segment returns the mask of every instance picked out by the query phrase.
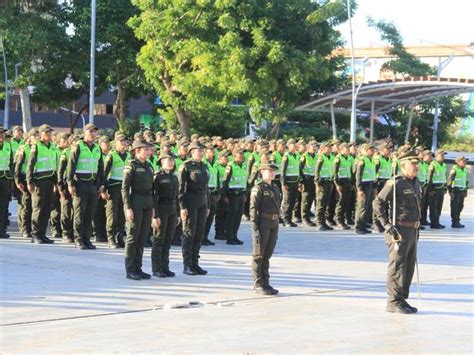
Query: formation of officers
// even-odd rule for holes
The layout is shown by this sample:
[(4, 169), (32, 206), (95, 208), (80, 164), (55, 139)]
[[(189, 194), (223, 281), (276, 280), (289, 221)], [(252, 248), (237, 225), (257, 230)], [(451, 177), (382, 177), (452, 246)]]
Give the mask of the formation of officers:
[[(184, 274), (204, 275), (208, 272), (199, 266), (200, 246), (216, 244), (210, 239), (212, 224), (215, 229), (214, 238), (230, 245), (242, 245), (238, 233), (242, 218), (251, 220), (253, 228), (253, 268), (256, 291), (265, 294), (278, 293), (269, 285), (268, 266), (276, 241), (279, 226), (296, 227), (300, 223), (325, 231), (354, 228), (355, 233), (385, 232), (385, 228), (372, 210), (372, 202), (388, 180), (401, 172), (401, 157), (413, 148), (406, 144), (396, 150), (387, 141), (375, 146), (369, 144), (357, 145), (331, 141), (318, 143), (314, 140), (257, 140), (191, 136), (190, 140), (184, 139), (175, 131), (153, 133), (148, 130), (137, 133), (132, 139), (117, 131), (114, 137), (99, 136), (97, 126), (87, 124), (81, 136), (54, 132), (50, 126), (44, 125), (24, 133), (21, 127), (14, 127), (8, 134), (0, 127), (0, 217), (0, 238), (7, 238), (8, 206), (11, 195), (19, 201), (19, 227), (23, 236), (38, 244), (48, 244), (59, 238), (83, 250), (96, 248), (92, 241), (107, 242), (110, 248), (125, 248), (125, 265), (128, 278), (137, 280), (151, 278), (142, 269), (143, 249), (152, 246), (152, 273), (159, 277), (171, 277), (175, 275), (169, 268), (170, 245), (182, 245)], [(456, 164), (448, 173), (442, 149), (435, 152), (417, 149), (418, 163), (417, 177), (422, 191), (420, 206), (420, 224), (435, 229), (444, 227), (439, 220), (445, 192), (450, 190), (452, 228), (462, 228), (460, 217), (468, 186), (465, 157), (456, 158)], [(47, 236), (48, 224), (52, 237)]]

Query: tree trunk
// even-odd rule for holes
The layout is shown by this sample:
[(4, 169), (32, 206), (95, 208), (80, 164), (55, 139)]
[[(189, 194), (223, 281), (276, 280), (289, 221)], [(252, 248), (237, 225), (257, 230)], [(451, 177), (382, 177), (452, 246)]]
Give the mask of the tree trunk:
[(23, 125), (22, 125), (25, 132), (29, 131), (32, 128), (31, 111), (29, 93), (27, 88), (20, 88), (20, 97), (21, 103), (22, 117)]
[(126, 103), (128, 94), (125, 82), (120, 81), (117, 86), (117, 93), (115, 106), (114, 115), (117, 121), (120, 131), (124, 131), (127, 117), (126, 116)]
[(176, 115), (179, 123), (180, 125), (180, 129), (183, 136), (189, 139), (191, 135), (190, 134), (190, 123), (191, 119), (190, 117), (183, 108), (178, 108), (176, 111)]
[(280, 125), (280, 124), (281, 123), (273, 121), (272, 126), (267, 135), (267, 140), (273, 139), (277, 139), (278, 137)]

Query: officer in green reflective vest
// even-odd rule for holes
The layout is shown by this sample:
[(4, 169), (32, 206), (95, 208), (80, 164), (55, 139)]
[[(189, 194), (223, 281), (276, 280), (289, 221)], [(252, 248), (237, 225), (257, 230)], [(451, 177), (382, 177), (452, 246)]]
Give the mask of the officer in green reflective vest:
[[(279, 139), (276, 143), (276, 149), (273, 153), (272, 151), (273, 158), (273, 162), (277, 167), (275, 173), (275, 178), (272, 182), (277, 185), (281, 192), (281, 167), (282, 159), (286, 149), (285, 142), (283, 139)], [(281, 197), (280, 200), (281, 202)]]
[(334, 160), (334, 180), (337, 193), (337, 200), (335, 212), (335, 218), (338, 228), (344, 230), (350, 229), (347, 223), (351, 217), (350, 208), (351, 189), (352, 165), (351, 157), (349, 153), (349, 144), (343, 142), (339, 147), (340, 151)]
[(464, 205), (464, 200), (467, 196), (468, 182), (468, 172), (466, 168), (467, 159), (463, 156), (458, 156), (455, 161), (456, 165), (453, 166), (450, 172), (447, 183), (450, 196), (450, 204), (451, 212), (452, 228), (464, 228), (465, 226), (460, 223), (460, 215), (463, 209)]
[(15, 183), (21, 195), (18, 201), (18, 219), (19, 229), (23, 238), (32, 240), (31, 231), (31, 220), (32, 210), (31, 195), (27, 188), (26, 177), (26, 169), (30, 154), (31, 144), (36, 144), (39, 137), (39, 133), (37, 129), (31, 129), (25, 137), (25, 143), (17, 149), (15, 156), (14, 167), (14, 175)]
[(372, 233), (367, 228), (368, 219), (372, 214), (372, 204), (375, 194), (375, 187), (376, 175), (375, 164), (373, 160), (374, 151), (374, 146), (370, 144), (365, 144), (362, 148), (363, 155), (360, 157), (357, 163), (355, 176), (356, 180), (357, 198), (356, 212), (355, 231), (358, 234), (363, 234)]
[(67, 176), (67, 167), (71, 152), (71, 147), (75, 145), (79, 140), (79, 136), (74, 134), (68, 138), (68, 147), (62, 151), (58, 167), (57, 177), (59, 190), (61, 201), (61, 219), (62, 241), (66, 243), (74, 243), (73, 218), (73, 199), (68, 189)]
[(430, 226), (433, 229), (441, 229), (446, 227), (440, 223), (439, 219), (441, 214), (444, 196), (447, 190), (447, 165), (444, 161), (444, 155), (446, 154), (444, 150), (439, 149), (435, 153), (435, 160), (430, 165), (428, 169), (427, 184), (428, 184), (427, 189), (429, 208)]
[(106, 214), (106, 224), (108, 247), (115, 249), (124, 247), (125, 223), (124, 207), (122, 197), (121, 190), (123, 178), (123, 172), (125, 167), (131, 159), (131, 154), (127, 151), (128, 143), (124, 134), (120, 133), (115, 135), (114, 148), (108, 155), (105, 160), (104, 167), (104, 175), (106, 179), (105, 186), (107, 193), (107, 200), (105, 208)]
[[(174, 174), (178, 177), (179, 170), (182, 164), (187, 161), (189, 157), (188, 152), (189, 143), (186, 141), (182, 141), (177, 148), (178, 154), (176, 155), (173, 154), (171, 150), (171, 146), (169, 143), (165, 143), (165, 150), (169, 145), (170, 149), (169, 153), (174, 155), (175, 158)], [(183, 224), (181, 219), (178, 219), (178, 223), (175, 230), (175, 234), (171, 245), (177, 246), (182, 246), (183, 230)], [(178, 210), (177, 212), (179, 217), (180, 210), (179, 212), (179, 205), (177, 205)]]
[(92, 223), (96, 208), (98, 196), (98, 192), (104, 192), (103, 161), (99, 145), (95, 141), (97, 137), (97, 128), (94, 124), (90, 123), (84, 127), (84, 138), (77, 143), (72, 149), (68, 163), (67, 174), (68, 189), (73, 198), (73, 216), (74, 220), (73, 224), (75, 243), (77, 248), (81, 250), (97, 248), (91, 243), (92, 229)]
[(218, 201), (215, 219), (215, 240), (226, 240), (225, 233), (226, 203), (223, 197), (222, 192), (222, 184), (224, 180), (225, 172), (227, 167), (228, 161), (229, 151), (224, 149), (219, 153), (218, 160), (216, 166), (218, 177), (219, 187), (219, 191), (220, 197)]
[(428, 226), (429, 224), (427, 220), (428, 205), (427, 186), (427, 182), (428, 170), (429, 166), (432, 162), (433, 154), (430, 150), (424, 150), (420, 152), (420, 160), (418, 173), (417, 177), (420, 183), (422, 189), (421, 210), (421, 225), (420, 229), (425, 228), (422, 226)]
[(323, 231), (333, 230), (333, 228), (328, 225), (326, 221), (326, 212), (329, 205), (329, 201), (333, 187), (334, 171), (333, 164), (333, 159), (331, 153), (331, 146), (329, 142), (323, 142), (320, 147), (320, 153), (316, 164), (315, 173), (316, 195), (316, 215), (317, 229)]
[[(378, 148), (378, 153), (374, 156), (374, 160), (376, 173), (375, 195), (376, 194), (381, 191), (385, 184), (387, 180), (389, 180), (392, 175), (392, 162), (390, 157), (391, 153), (391, 148), (390, 144), (386, 143), (382, 143)], [(380, 233), (384, 233), (384, 228), (380, 223), (377, 217), (374, 213), (372, 219), (373, 220), (374, 230)]]
[(217, 206), (220, 196), (220, 191), (219, 187), (220, 183), (218, 173), (217, 160), (215, 154), (215, 146), (211, 143), (206, 144), (206, 155), (204, 161), (208, 168), (210, 177), (209, 180), (209, 189), (210, 193), (209, 206), (209, 213), (206, 221), (204, 237), (201, 244), (205, 246), (212, 246), (216, 244), (209, 239), (210, 230), (215, 218)]
[(7, 215), (9, 203), (9, 198), (11, 190), (11, 183), (13, 179), (13, 158), (12, 149), (10, 143), (5, 141), (5, 132), (4, 128), (0, 126), (0, 217), (0, 238), (10, 238), (6, 231), (6, 226), (5, 222), (6, 218), (2, 217)]
[(38, 244), (50, 244), (54, 242), (46, 236), (47, 228), (53, 201), (53, 189), (56, 182), (57, 156), (56, 149), (51, 140), (52, 127), (45, 124), (39, 127), (39, 141), (34, 145), (32, 145), (27, 167), (26, 178), (28, 189), (32, 197), (32, 216), (31, 220), (32, 226), (32, 237), (34, 242)]
[(222, 194), (226, 203), (225, 235), (228, 245), (240, 245), (244, 243), (238, 238), (238, 232), (243, 213), (247, 190), (247, 168), (244, 162), (243, 149), (237, 148), (234, 152), (234, 161), (227, 166), (224, 177), (222, 190)]
[(315, 226), (315, 223), (312, 222), (310, 218), (310, 211), (313, 204), (316, 196), (314, 179), (317, 159), (316, 153), (317, 145), (315, 140), (310, 140), (307, 145), (307, 149), (305, 153), (303, 153), (300, 159), (300, 174), (302, 178), (301, 197), (301, 214), (304, 224), (308, 226)]
[(289, 139), (287, 142), (288, 151), (283, 156), (280, 168), (281, 176), (282, 193), (281, 212), (284, 226), (297, 227), (297, 224), (292, 221), (292, 213), (297, 200), (298, 186), (300, 180), (299, 169), (299, 161), (296, 154), (296, 142), (294, 139)]
[(10, 142), (12, 149), (13, 154), (15, 155), (18, 148), (24, 144), (25, 142), (23, 136), (24, 135), (23, 128), (20, 126), (14, 126), (12, 130), (12, 138)]

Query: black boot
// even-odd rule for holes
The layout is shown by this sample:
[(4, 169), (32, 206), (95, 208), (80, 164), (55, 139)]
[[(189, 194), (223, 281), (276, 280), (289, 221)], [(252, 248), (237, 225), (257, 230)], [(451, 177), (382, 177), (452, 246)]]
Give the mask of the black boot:
[(184, 265), (183, 274), (194, 276), (198, 274), (197, 273), (196, 270), (192, 267), (191, 267), (188, 265)]

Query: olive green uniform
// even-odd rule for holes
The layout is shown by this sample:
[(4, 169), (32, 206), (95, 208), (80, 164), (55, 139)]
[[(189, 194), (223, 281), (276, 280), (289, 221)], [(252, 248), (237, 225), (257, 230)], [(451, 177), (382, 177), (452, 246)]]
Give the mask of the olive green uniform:
[(215, 218), (215, 239), (220, 240), (225, 240), (225, 227), (226, 209), (226, 205), (225, 200), (223, 195), (222, 197), (222, 182), (224, 178), (226, 167), (227, 166), (222, 164), (218, 163), (216, 169), (217, 167), (219, 186), (219, 192), (220, 196), (217, 202)]
[[(374, 158), (376, 175), (375, 190), (375, 194), (381, 191), (384, 186), (386, 182), (392, 175), (392, 163), (390, 158), (381, 155)], [(379, 231), (383, 231), (383, 227), (380, 224), (377, 217), (374, 211), (372, 219), (375, 228)]]
[(58, 187), (61, 197), (60, 203), (61, 205), (61, 225), (62, 237), (63, 241), (70, 242), (74, 242), (73, 219), (73, 207), (72, 205), (73, 199), (68, 190), (67, 177), (67, 166), (71, 151), (70, 146), (62, 151), (59, 162), (58, 169), (57, 177), (58, 183)]
[(298, 184), (300, 180), (299, 171), (299, 161), (296, 153), (287, 152), (282, 156), (281, 169), (281, 178), (282, 192), (281, 213), (284, 223), (291, 226), (293, 224), (292, 219), (292, 213), (297, 202)]
[(18, 185), (22, 184), (24, 187), (24, 191), (20, 193), (18, 201), (19, 206), (18, 211), (18, 219), (19, 229), (23, 237), (31, 239), (31, 224), (32, 206), (31, 195), (27, 188), (26, 177), (26, 169), (29, 158), (30, 150), (30, 144), (25, 144), (18, 148), (15, 155), (14, 168), (14, 174), (15, 184)]
[(225, 232), (227, 243), (232, 244), (240, 244), (238, 237), (238, 232), (244, 210), (244, 205), (246, 200), (247, 188), (247, 180), (246, 166), (243, 162), (239, 164), (234, 161), (228, 165), (225, 172), (222, 190), (222, 194), (227, 198), (228, 202), (226, 207)]
[(0, 238), (8, 238), (9, 236), (6, 232), (5, 218), (2, 218), (8, 213), (9, 199), (11, 191), (11, 183), (13, 180), (13, 156), (11, 147), (8, 142), (3, 142), (0, 147), (0, 217)]
[(301, 207), (301, 216), (304, 222), (308, 224), (313, 224), (310, 220), (310, 211), (316, 197), (315, 185), (315, 181), (316, 155), (308, 152), (306, 152), (301, 156), (300, 161), (300, 175), (302, 178)]
[(98, 188), (102, 187), (104, 182), (103, 171), (103, 161), (99, 146), (95, 143), (89, 145), (81, 140), (72, 148), (68, 163), (67, 172), (67, 179), (68, 185), (76, 188), (76, 193), (73, 197), (73, 226), (75, 242), (81, 248), (83, 244), (88, 248), (94, 248), (91, 242), (93, 217), (94, 219), (98, 197)]
[(216, 215), (217, 207), (220, 197), (220, 187), (221, 183), (219, 180), (218, 164), (215, 158), (213, 162), (206, 159), (204, 162), (207, 164), (210, 175), (209, 184), (210, 195), (209, 204), (209, 213), (206, 220), (204, 239), (209, 241), (209, 234)]
[(335, 212), (335, 220), (339, 227), (345, 228), (349, 221), (351, 213), (350, 208), (351, 204), (351, 200), (352, 184), (351, 186), (352, 172), (351, 161), (349, 157), (339, 153), (334, 160), (334, 181), (337, 188), (337, 200)]
[(437, 161), (433, 161), (429, 166), (428, 170), (427, 181), (427, 190), (429, 209), (429, 213), (430, 223), (431, 227), (437, 228), (442, 226), (439, 221), (442, 209), (445, 194), (447, 190), (447, 166), (446, 162), (440, 163)]
[(457, 165), (451, 169), (448, 179), (448, 185), (450, 196), (450, 205), (451, 213), (452, 227), (464, 227), (460, 223), (460, 216), (464, 206), (464, 200), (467, 196), (468, 182), (468, 173), (466, 167), (462, 168)]
[(182, 245), (183, 261), (185, 267), (194, 270), (200, 266), (198, 262), (202, 239), (203, 239), (208, 209), (209, 191), (208, 186), (209, 176), (209, 172), (205, 163), (200, 161), (188, 160), (180, 166), (178, 175), (179, 181), (179, 190), (178, 197), (181, 210), (185, 209), (189, 212), (187, 218), (183, 223), (184, 236)]
[(329, 204), (332, 191), (334, 186), (333, 181), (333, 175), (334, 171), (332, 158), (330, 154), (321, 154), (318, 158), (316, 165), (315, 176), (315, 183), (318, 189), (317, 194), (316, 215), (316, 219), (317, 223), (320, 228), (329, 229), (326, 220), (327, 215), (327, 211)]
[(53, 189), (56, 182), (57, 156), (56, 149), (52, 143), (46, 144), (40, 141), (31, 146), (31, 151), (28, 162), (26, 176), (27, 184), (34, 186), (34, 191), (32, 194), (32, 216), (31, 220), (32, 226), (32, 237), (36, 240), (45, 238), (53, 202)]
[(166, 273), (170, 271), (169, 266), (169, 256), (171, 244), (174, 234), (178, 217), (177, 212), (178, 192), (179, 182), (177, 177), (172, 173), (167, 173), (162, 169), (155, 174), (154, 185), (154, 200), (155, 216), (160, 218), (161, 223), (159, 229), (153, 231), (153, 242), (151, 254), (152, 269), (153, 273), (158, 273), (162, 272)]
[(255, 288), (261, 287), (264, 288), (269, 286), (269, 262), (275, 248), (278, 237), (280, 202), (280, 192), (277, 185), (273, 183), (271, 184), (261, 181), (255, 185), (252, 189), (250, 197), (250, 215), (252, 226), (252, 238), (253, 242), (252, 263), (252, 272)]
[(124, 206), (124, 210), (132, 209), (134, 217), (132, 221), (127, 220), (127, 235), (125, 245), (125, 266), (127, 275), (133, 273), (138, 274), (142, 273), (142, 265), (143, 253), (151, 225), (153, 213), (153, 198), (152, 194), (154, 174), (153, 169), (150, 163), (146, 161), (142, 162), (136, 159), (132, 159), (124, 168), (124, 174), (122, 184), (122, 198)]
[[(50, 227), (51, 233), (54, 238), (61, 238), (62, 234), (61, 217), (61, 201), (60, 192), (58, 188), (57, 189), (58, 178), (56, 178), (56, 184), (54, 189), (53, 187), (52, 207), (50, 217)], [(56, 172), (60, 171), (59, 170), (60, 157), (62, 156), (63, 149), (56, 147), (56, 159), (57, 163)]]
[(131, 154), (127, 152), (121, 153), (113, 151), (105, 158), (104, 169), (104, 175), (106, 178), (106, 184), (105, 184), (109, 197), (105, 204), (106, 224), (107, 238), (110, 246), (115, 246), (124, 247), (125, 223), (124, 206), (121, 193), (123, 177), (123, 171), (126, 165), (131, 158)]
[[(392, 237), (389, 233), (385, 232), (385, 240), (388, 247), (389, 259), (387, 277), (387, 292), (389, 297), (388, 303), (399, 303), (409, 298), (409, 291), (415, 268), (417, 253), (418, 232), (420, 216), (421, 190), (419, 183), (417, 179), (411, 179), (401, 176), (397, 176), (394, 183), (393, 179), (389, 180), (378, 194), (373, 203), (373, 207), (378, 218), (382, 226), (388, 231), (388, 226), (392, 225), (396, 227), (401, 236), (401, 242), (397, 243), (392, 241)], [(391, 220), (393, 215), (393, 191), (395, 185), (395, 196), (396, 200), (395, 221)]]
[(372, 214), (372, 204), (375, 192), (375, 183), (376, 177), (375, 166), (373, 160), (367, 156), (363, 156), (358, 161), (356, 165), (356, 171), (355, 175), (356, 181), (356, 189), (363, 192), (362, 196), (357, 195), (356, 209), (355, 218), (356, 216), (355, 225), (356, 231), (367, 231), (367, 224)]
[(420, 185), (422, 189), (421, 212), (421, 225), (428, 225), (427, 218), (428, 209), (429, 205), (428, 203), (427, 188), (427, 179), (428, 165), (425, 161), (420, 161), (419, 166), (418, 174), (417, 177), (419, 181)]

